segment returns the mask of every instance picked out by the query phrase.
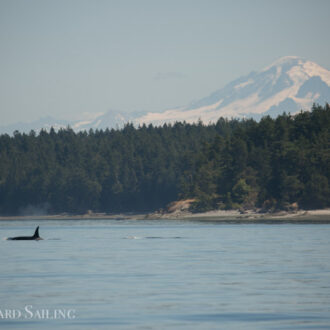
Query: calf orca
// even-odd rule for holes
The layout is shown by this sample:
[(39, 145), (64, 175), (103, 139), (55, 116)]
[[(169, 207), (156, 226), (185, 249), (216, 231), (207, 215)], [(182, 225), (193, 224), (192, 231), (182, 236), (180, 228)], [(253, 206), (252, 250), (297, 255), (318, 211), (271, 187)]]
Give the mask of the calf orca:
[(39, 235), (39, 226), (38, 226), (35, 231), (34, 235), (32, 236), (20, 236), (16, 237), (8, 238), (8, 240), (42, 240), (42, 239)]

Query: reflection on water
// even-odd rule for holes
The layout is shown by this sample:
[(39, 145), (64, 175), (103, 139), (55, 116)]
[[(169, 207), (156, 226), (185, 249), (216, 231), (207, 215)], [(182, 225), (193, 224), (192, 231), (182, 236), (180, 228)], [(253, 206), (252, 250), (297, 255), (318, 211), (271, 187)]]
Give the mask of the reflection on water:
[[(0, 221), (0, 238), (30, 234), (38, 223), (43, 241), (0, 241), (1, 252), (0, 259), (0, 325), (7, 329), (21, 328), (38, 329), (63, 327), (70, 329), (90, 329), (96, 326), (101, 329), (219, 329), (262, 329), (266, 328), (279, 329), (329, 328), (330, 284), (330, 225), (284, 224), (280, 225), (264, 224), (242, 225), (179, 221), (126, 221), (122, 220), (62, 221)], [(8, 312), (15, 317), (10, 318)]]

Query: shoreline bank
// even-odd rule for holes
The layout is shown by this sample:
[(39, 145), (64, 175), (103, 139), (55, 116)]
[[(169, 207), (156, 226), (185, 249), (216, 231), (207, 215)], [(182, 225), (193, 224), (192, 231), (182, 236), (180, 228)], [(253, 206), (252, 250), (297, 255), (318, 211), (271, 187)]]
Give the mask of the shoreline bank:
[(303, 210), (292, 212), (283, 211), (275, 213), (260, 213), (252, 211), (248, 211), (243, 214), (236, 210), (222, 211), (219, 210), (200, 213), (192, 213), (188, 211), (180, 211), (169, 213), (123, 213), (119, 214), (91, 213), (79, 215), (64, 214), (46, 215), (34, 215), (12, 216), (0, 216), (0, 221), (11, 220), (95, 220), (168, 220), (207, 221), (237, 223), (264, 223), (268, 222), (277, 223), (288, 222), (297, 223), (301, 222), (306, 223), (330, 223), (330, 209), (324, 209), (322, 210)]

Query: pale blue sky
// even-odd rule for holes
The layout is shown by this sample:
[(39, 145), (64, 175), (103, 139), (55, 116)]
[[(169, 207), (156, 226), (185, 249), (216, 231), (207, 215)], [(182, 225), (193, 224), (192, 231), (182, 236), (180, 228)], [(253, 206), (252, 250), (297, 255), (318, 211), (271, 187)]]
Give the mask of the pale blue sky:
[(123, 111), (158, 111), (186, 104), (208, 95), (233, 80), (252, 71), (260, 69), (282, 56), (297, 55), (316, 62), (330, 70), (330, 47), (329, 26), (330, 0), (278, 0), (182, 1), (178, 0), (150, 1), (141, 0), (137, 1), (33, 0), (0, 0), (0, 125), (8, 124), (19, 120), (34, 120), (47, 115), (59, 118), (77, 117), (84, 112), (98, 113), (113, 109)]

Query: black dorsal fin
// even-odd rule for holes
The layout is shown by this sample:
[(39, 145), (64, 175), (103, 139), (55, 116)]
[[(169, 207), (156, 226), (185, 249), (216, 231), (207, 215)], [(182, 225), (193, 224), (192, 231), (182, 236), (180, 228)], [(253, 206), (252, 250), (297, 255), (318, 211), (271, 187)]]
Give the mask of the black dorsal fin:
[(38, 225), (33, 236), (36, 238), (37, 238), (41, 237), (39, 235), (39, 227)]

